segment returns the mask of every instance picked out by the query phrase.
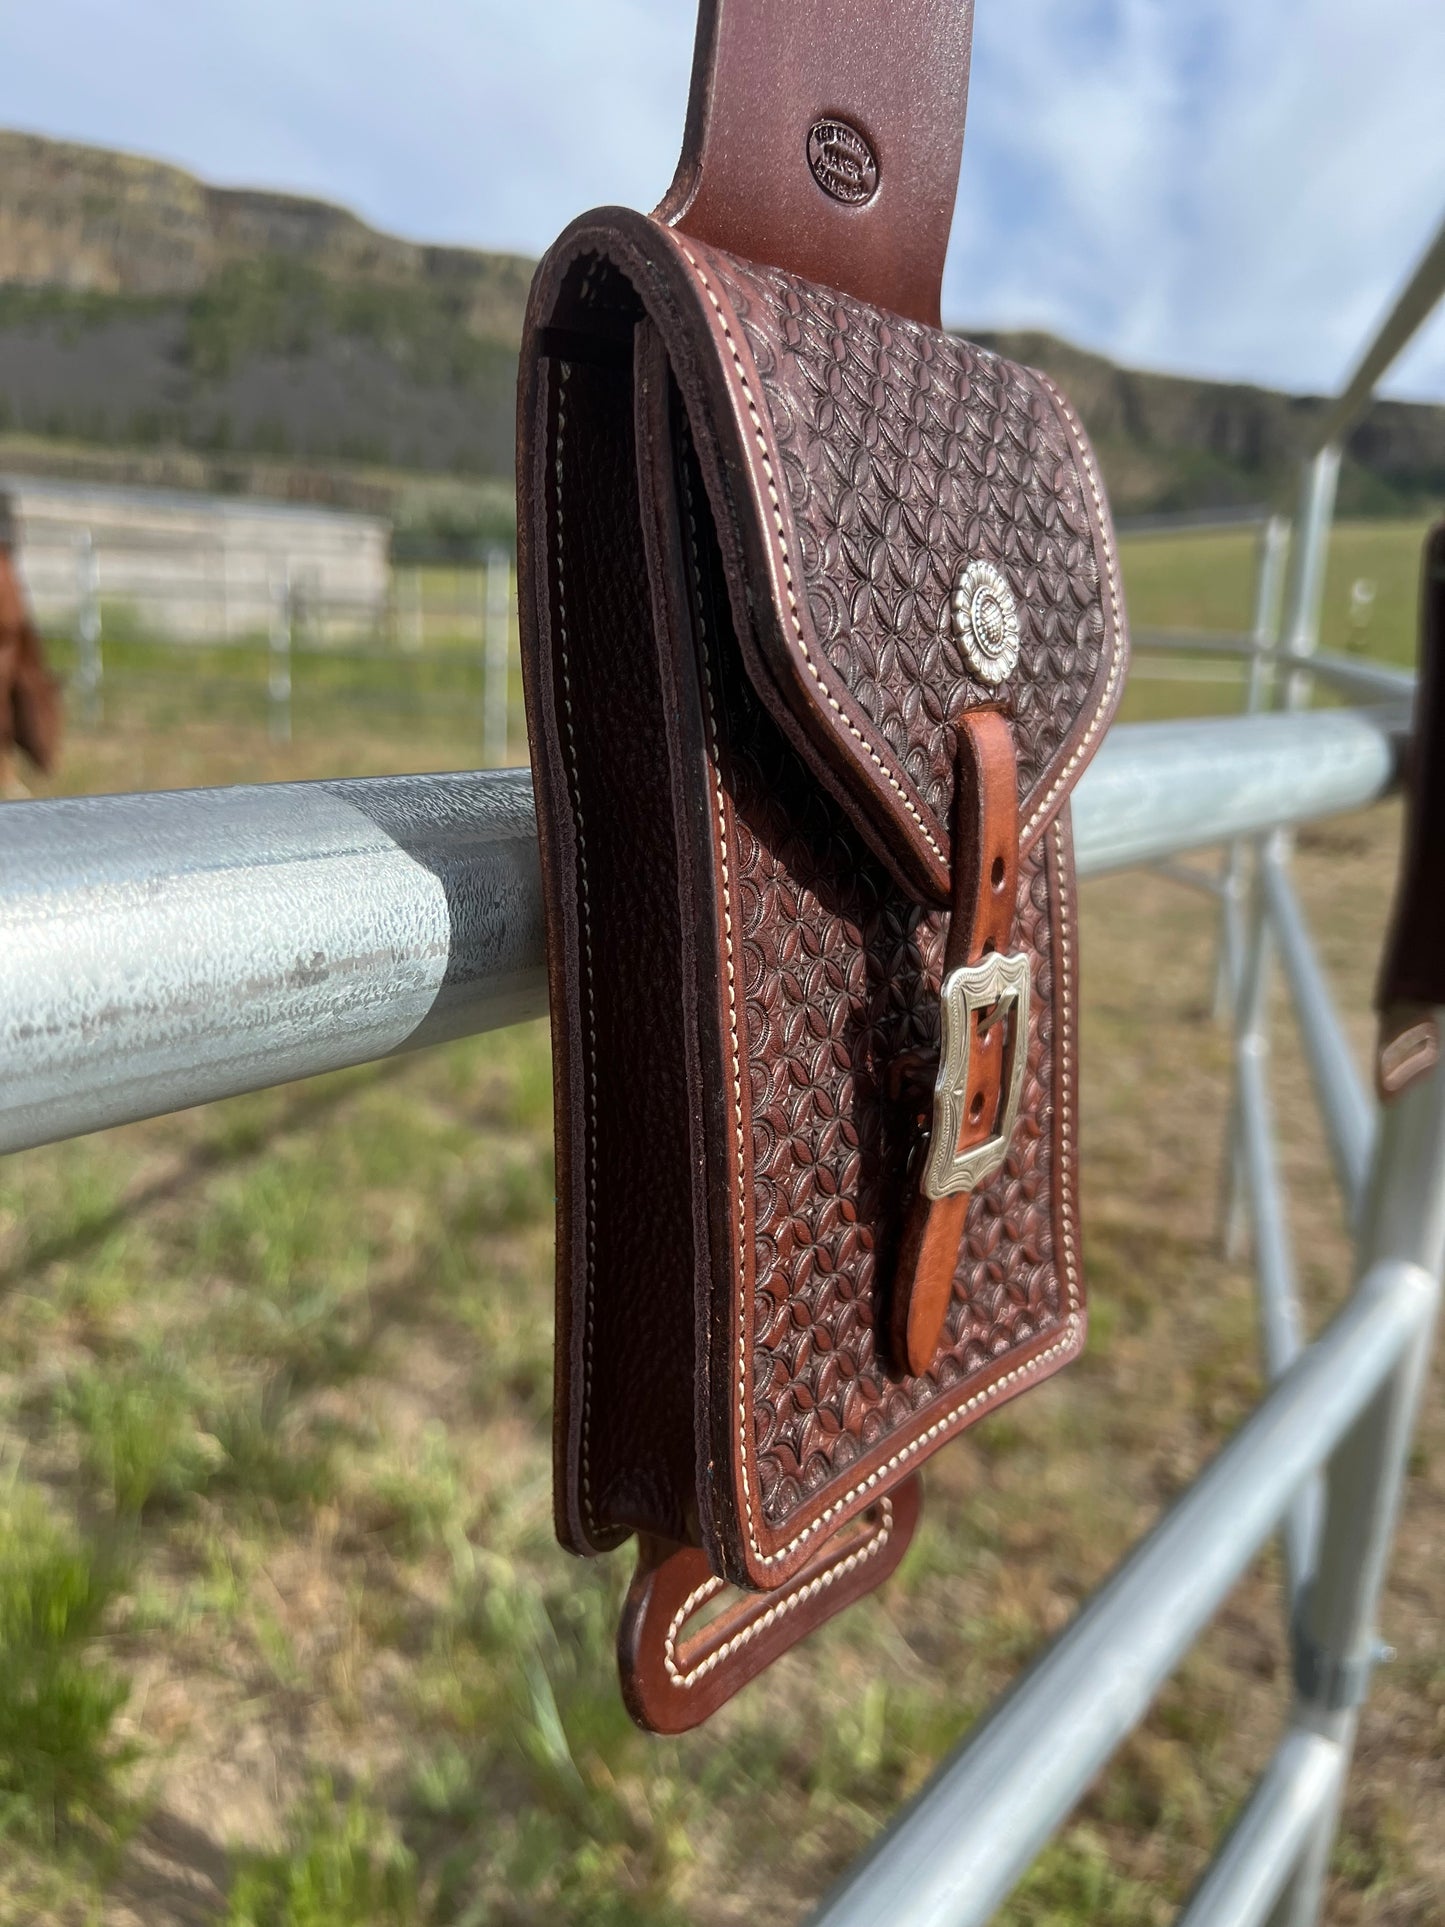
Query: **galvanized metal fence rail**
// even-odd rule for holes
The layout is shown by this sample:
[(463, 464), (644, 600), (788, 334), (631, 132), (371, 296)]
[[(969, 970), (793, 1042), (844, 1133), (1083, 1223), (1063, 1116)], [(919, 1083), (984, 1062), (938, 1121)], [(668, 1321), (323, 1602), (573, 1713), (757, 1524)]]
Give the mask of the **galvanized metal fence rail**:
[[(1278, 1528), (1285, 1532), (1295, 1693), (1285, 1737), (1181, 1918), (1186, 1927), (1306, 1927), (1316, 1919), (1359, 1714), (1377, 1652), (1376, 1619), (1445, 1262), (1445, 1074), (1427, 1078), (1375, 1122), (1289, 879), (1291, 825), (1376, 801), (1396, 788), (1411, 688), (1407, 675), (1315, 652), (1340, 436), (1445, 284), (1444, 230), (1336, 405), (1305, 472), (1282, 617), (1275, 615), (1287, 536), (1278, 520), (1264, 524), (1254, 625), (1248, 636), (1188, 638), (1247, 660), (1245, 716), (1117, 727), (1075, 793), (1075, 839), (1083, 877), (1153, 862), (1221, 899), (1220, 987), (1237, 1045), (1231, 1152), (1239, 1223), (1252, 1226), (1269, 1394), (1228, 1445), (880, 1838), (816, 1915), (817, 1927), (982, 1927), (1148, 1705), (1249, 1562)], [(49, 801), (8, 807), (0, 866), (0, 1151), (34, 1145), (517, 1021), (545, 1008), (540, 899), (530, 781), (520, 771)], [(1302, 1331), (1269, 1103), (1266, 985), (1277, 962), (1291, 990), (1340, 1182), (1358, 1225), (1354, 1291), (1328, 1328), (1308, 1344)], [(1367, 707), (1307, 709), (1308, 674), (1368, 699)], [(1223, 865), (1211, 871), (1178, 859), (1222, 844)]]

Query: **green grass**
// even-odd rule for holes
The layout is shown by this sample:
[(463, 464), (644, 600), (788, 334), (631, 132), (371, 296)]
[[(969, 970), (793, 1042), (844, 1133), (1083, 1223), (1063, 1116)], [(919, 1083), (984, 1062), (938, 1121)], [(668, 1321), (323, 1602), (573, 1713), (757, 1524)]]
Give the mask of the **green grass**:
[[(1321, 648), (1341, 653), (1358, 652), (1391, 663), (1413, 663), (1415, 657), (1421, 547), (1432, 517), (1405, 520), (1337, 523), (1331, 541), (1321, 613)], [(1121, 559), (1131, 623), (1137, 628), (1193, 628), (1248, 632), (1252, 624), (1257, 538), (1252, 532), (1206, 531), (1166, 536), (1137, 536), (1120, 542)], [(1359, 579), (1374, 585), (1375, 595), (1363, 627), (1352, 620), (1351, 587)]]
[(412, 1927), (418, 1920), (415, 1858), (398, 1842), (385, 1840), (385, 1818), (356, 1798), (344, 1805), (329, 1781), (323, 1780), (290, 1820), (288, 1842), (280, 1851), (240, 1856), (226, 1914), (227, 1927)]
[[(484, 695), (481, 615), (484, 579), (475, 568), (431, 566), (398, 571), (393, 642), (325, 641), (300, 628), (291, 662), (293, 727), (297, 737), (318, 744), (348, 734), (371, 745), (364, 767), (407, 768), (425, 744), (437, 765), (477, 762)], [(266, 637), (194, 647), (149, 637), (131, 607), (116, 601), (104, 607), (105, 720), (115, 729), (145, 729), (158, 743), (200, 718), (229, 729), (255, 732), (269, 726), (268, 679), (272, 664)], [(1253, 531), (1207, 530), (1176, 535), (1126, 538), (1120, 560), (1134, 629), (1200, 629), (1239, 634), (1252, 626), (1257, 539)], [(1322, 611), (1321, 647), (1406, 665), (1414, 660), (1420, 548), (1427, 521), (1373, 521), (1339, 524), (1332, 544)], [(1162, 655), (1137, 651), (1121, 714), (1126, 721), (1238, 712), (1245, 696), (1243, 667), (1227, 660)], [(522, 759), (525, 741), (521, 680), (514, 639), (508, 685), (510, 760)], [(71, 637), (57, 633), (50, 642), (57, 669), (74, 676), (77, 656)], [(1350, 597), (1357, 580), (1374, 586), (1363, 623)], [(347, 654), (360, 646), (365, 660)]]
[[(932, 1462), (919, 1540), (889, 1588), (827, 1628), (697, 1735), (659, 1742), (633, 1730), (618, 1698), (612, 1642), (631, 1551), (581, 1563), (557, 1549), (549, 1511), (553, 1156), (545, 1028), (536, 1024), (27, 1154), (0, 1165), (0, 1458), (12, 1467), (0, 1511), (0, 1921), (266, 1927), (531, 1926), (702, 1927), (803, 1913), (1234, 1427), (1258, 1393), (1248, 1278), (1220, 1258), (1215, 1233), (1228, 1049), (1207, 1015), (1210, 927), (1206, 901), (1142, 874), (1083, 891), (1085, 1218), (1093, 1332), (1084, 1360)], [(1268, 1752), (1289, 1692), (1281, 1602), (1271, 1561), (1258, 1568), (1003, 1912), (1004, 1927), (1152, 1926), (1171, 1917)], [(1379, 1675), (1330, 1896), (1337, 1927), (1383, 1918), (1425, 1927), (1441, 1868), (1430, 1788), (1445, 1692), (1434, 1613), (1445, 1463), (1437, 1398), (1414, 1463), (1421, 1514), (1410, 1512), (1384, 1628), (1403, 1658)], [(261, 732), (186, 714), (162, 737), (116, 683), (119, 719), (76, 737), (67, 779), (88, 789), (408, 766), (447, 749), (403, 726), (268, 746)], [(1306, 837), (1300, 878), (1361, 1039), (1395, 825), (1380, 812)], [(1277, 1068), (1303, 1278), (1317, 1297), (1339, 1289), (1345, 1258), (1304, 1076), (1285, 1030)], [(1213, 558), (1170, 585), (1153, 542), (1126, 550), (1130, 586), (1168, 621), (1237, 620), (1248, 599), (1248, 547), (1210, 536)], [(1374, 530), (1368, 566), (1403, 573), (1416, 533)], [(1215, 686), (1138, 684), (1157, 714), (1217, 694)]]
[[(1331, 544), (1321, 611), (1320, 648), (1406, 666), (1415, 663), (1421, 546), (1430, 520), (1424, 516), (1408, 521), (1345, 522), (1336, 526)], [(1153, 628), (1248, 633), (1253, 626), (1258, 537), (1252, 531), (1206, 530), (1165, 536), (1136, 536), (1120, 542), (1121, 563), (1131, 624), (1137, 632)], [(1244, 668), (1226, 660), (1162, 654), (1138, 650), (1120, 715), (1129, 721), (1238, 712), (1244, 701)], [(1370, 584), (1374, 594), (1361, 621), (1351, 600), (1355, 582)]]
[(103, 1654), (98, 1640), (124, 1577), (115, 1557), (96, 1539), (79, 1536), (37, 1490), (11, 1472), (0, 1503), (0, 1831), (54, 1848), (77, 1826), (112, 1827), (126, 1808), (119, 1778), (133, 1751), (115, 1735), (116, 1718), (129, 1696), (129, 1680)]

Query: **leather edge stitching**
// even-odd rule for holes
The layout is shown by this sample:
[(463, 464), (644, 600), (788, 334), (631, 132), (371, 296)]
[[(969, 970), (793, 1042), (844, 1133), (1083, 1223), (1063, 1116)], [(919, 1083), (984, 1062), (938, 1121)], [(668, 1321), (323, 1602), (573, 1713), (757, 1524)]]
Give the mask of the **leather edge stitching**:
[[(991, 1402), (1010, 1386), (1037, 1374), (1051, 1360), (1069, 1356), (1078, 1347), (1080, 1328), (1080, 1299), (1072, 1206), (1071, 1166), (1072, 1136), (1069, 1034), (1073, 1005), (1069, 953), (1071, 933), (1066, 889), (1061, 875), (1059, 903), (1059, 994), (1062, 1022), (1059, 1083), (1060, 1185), (1064, 1274), (1068, 1305), (1063, 1334), (1055, 1343), (971, 1395), (918, 1434), (772, 1554), (765, 1554), (758, 1543), (748, 1484), (744, 1477), (750, 1543), (759, 1562), (765, 1566), (779, 1563), (824, 1527), (841, 1511), (924, 1448), (956, 1427), (967, 1414)], [(1062, 828), (1054, 823), (1055, 855), (1062, 867), (1064, 855)], [(746, 1333), (740, 1330), (739, 1369), (745, 1365)], [(740, 1428), (740, 1443), (746, 1468), (746, 1433)]]
[[(747, 1427), (747, 1309), (745, 1292), (738, 1291), (737, 1407), (739, 1459), (748, 1542), (757, 1563), (766, 1568), (781, 1563), (862, 1495), (906, 1461), (954, 1428), (967, 1414), (997, 1398), (1007, 1387), (1036, 1374), (1046, 1364), (1077, 1349), (1080, 1305), (1068, 1175), (1071, 1138), (1068, 1086), (1069, 1070), (1068, 1029), (1072, 1014), (1068, 953), (1069, 929), (1066, 894), (1061, 882), (1059, 921), (1062, 1024), (1060, 1119), (1064, 1272), (1068, 1305), (1063, 1336), (1051, 1346), (984, 1387), (940, 1417), (771, 1554), (762, 1551), (749, 1471)], [(748, 1207), (742, 1153), (741, 1084), (725, 802), (717, 762), (717, 738), (710, 655), (699, 623), (723, 883), (730, 1045), (734, 1092), (734, 1125), (738, 1151), (738, 1190), (741, 1222), (746, 1222)], [(685, 245), (679, 244), (718, 314), (756, 430), (774, 504), (794, 621), (808, 669), (823, 687), (803, 641), (791, 587), (791, 574), (762, 426), (726, 321), (703, 269)], [(1079, 759), (1106, 709), (1118, 674), (1122, 652), (1117, 647), (1118, 596), (1112, 544), (1107, 539), (1107, 520), (1102, 516), (1116, 644), (1106, 686), (1089, 728), (1045, 800), (1029, 821), (1032, 828)], [(685, 482), (694, 575), (699, 576), (695, 512), (689, 487)], [(1092, 464), (1085, 449), (1086, 472), (1097, 505), (1101, 500)], [(1072, 411), (1052, 383), (1047, 385), (1071, 424), (1076, 425)], [(1062, 862), (1062, 836), (1056, 824), (1056, 852)]]
[(703, 267), (684, 242), (678, 241), (678, 246), (693, 269), (716, 314), (731, 356), (735, 373), (753, 425), (770, 500), (783, 570), (790, 617), (800, 655), (808, 672), (834, 712), (896, 794), (939, 862), (945, 862), (942, 850), (912, 800), (829, 689), (810, 653), (801, 621), (777, 488), (763, 424), (750, 388), (728, 321)]
[[(745, 1149), (742, 1114), (742, 1080), (737, 1018), (737, 984), (733, 934), (731, 875), (726, 812), (719, 762), (718, 737), (711, 657), (701, 610), (703, 589), (696, 515), (690, 480), (685, 463), (681, 467), (682, 486), (688, 521), (690, 558), (698, 603), (697, 626), (706, 704), (708, 736), (723, 890), (723, 924), (737, 1188), (742, 1219), (746, 1217)], [(753, 1509), (746, 1442), (747, 1408), (745, 1290), (738, 1288), (739, 1344), (738, 1427), (745, 1516), (753, 1549), (761, 1555), (754, 1536)]]
[(1045, 796), (1036, 804), (1021, 832), (1021, 841), (1031, 837), (1045, 819), (1078, 768), (1090, 753), (1090, 746), (1111, 706), (1113, 695), (1128, 653), (1122, 645), (1122, 612), (1115, 554), (1107, 511), (1090, 447), (1073, 408), (1057, 386), (1039, 371), (1033, 371), (1045, 387), (1066, 421), (1077, 457), (1081, 457), (1105, 553), (1110, 609), (1113, 627), (1113, 643), (1108, 676), (1091, 719), (1063, 766), (1058, 770)]
[(591, 916), (580, 783), (569, 667), (563, 560), (564, 551), (563, 466), (566, 420), (566, 386), (571, 370), (566, 362), (559, 364), (557, 436), (554, 463), (557, 492), (555, 539), (559, 659), (561, 674), (568, 771), (578, 858), (578, 906), (587, 1015), (586, 1028), (588, 1050), (584, 1065), (585, 1170), (584, 1313), (583, 1378), (579, 1460), (581, 1509), (585, 1528), (594, 1539), (598, 1530), (590, 1483), (590, 1423), (592, 1402), (596, 1168), (596, 1130), (594, 1108), (596, 1069), (595, 999), (590, 924)]
[(875, 1556), (887, 1543), (893, 1531), (892, 1500), (886, 1497), (881, 1501), (882, 1519), (873, 1536), (847, 1556), (783, 1598), (694, 1667), (683, 1671), (676, 1662), (677, 1636), (690, 1613), (727, 1583), (719, 1577), (711, 1577), (689, 1594), (670, 1623), (664, 1642), (664, 1663), (672, 1686), (685, 1689), (799, 1606), (808, 1602)]

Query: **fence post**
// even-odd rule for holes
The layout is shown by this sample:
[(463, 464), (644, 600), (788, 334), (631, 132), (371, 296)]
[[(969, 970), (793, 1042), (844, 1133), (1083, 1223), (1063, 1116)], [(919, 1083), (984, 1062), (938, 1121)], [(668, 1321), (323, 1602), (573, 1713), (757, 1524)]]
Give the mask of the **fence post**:
[(406, 584), (405, 609), (405, 622), (401, 626), (400, 643), (402, 648), (411, 653), (420, 653), (424, 645), (424, 616), (420, 566), (413, 565), (399, 580)]
[(486, 559), (485, 639), (483, 712), (484, 762), (493, 767), (505, 765), (508, 757), (510, 642), (511, 560), (505, 550), (490, 550)]
[(76, 630), (80, 720), (87, 725), (96, 725), (101, 720), (103, 684), (102, 619), (99, 595), (99, 562), (91, 532), (88, 528), (76, 541), (77, 600)]
[[(1337, 1786), (1270, 1918), (1270, 1927), (1316, 1927), (1362, 1704), (1374, 1664), (1385, 1656), (1376, 1625), (1416, 1419), (1431, 1361), (1430, 1325), (1424, 1325), (1419, 1342), (1410, 1349), (1330, 1457), (1316, 1572), (1298, 1610), (1295, 1631), (1296, 1725), (1338, 1745), (1341, 1757)], [(1379, 1260), (1401, 1260), (1417, 1268), (1434, 1312), (1445, 1249), (1445, 1076), (1439, 1069), (1384, 1108), (1356, 1262), (1358, 1277)]]
[[(1268, 656), (1278, 637), (1280, 596), (1290, 528), (1284, 516), (1270, 515), (1260, 529), (1249, 664), (1245, 698), (1245, 713), (1256, 714), (1263, 706), (1268, 674)], [(1241, 962), (1242, 913), (1245, 890), (1245, 844), (1237, 838), (1227, 847), (1222, 870), (1222, 890), (1214, 1003), (1215, 1019), (1223, 1019), (1237, 993)]]
[[(1288, 660), (1275, 675), (1274, 707), (1293, 711), (1305, 705), (1310, 681), (1304, 665), (1315, 650), (1340, 456), (1338, 447), (1328, 444), (1302, 466), (1298, 509), (1292, 532), (1289, 576), (1280, 631), (1280, 651)], [(1263, 1040), (1268, 1001), (1270, 937), (1262, 877), (1255, 875), (1239, 957), (1239, 985), (1254, 984), (1248, 1002), (1236, 991), (1235, 1025), (1237, 1046), (1249, 1031)], [(1246, 1207), (1241, 1158), (1240, 1098), (1237, 1090), (1229, 1131), (1225, 1225), (1225, 1251), (1236, 1257), (1242, 1246)], [(1256, 856), (1272, 855), (1286, 862), (1293, 844), (1288, 831), (1278, 829), (1256, 844)]]
[(268, 691), (270, 737), (273, 743), (287, 744), (292, 738), (292, 661), (294, 602), (289, 566), (273, 591), (273, 613), (270, 633)]
[[(1269, 996), (1274, 951), (1266, 891), (1266, 864), (1288, 864), (1293, 842), (1289, 831), (1278, 828), (1256, 842), (1253, 880), (1234, 989), (1235, 1081), (1226, 1148), (1225, 1245), (1232, 1255), (1240, 1249), (1247, 1220), (1253, 1227), (1263, 1362), (1271, 1382), (1291, 1364), (1304, 1340), (1293, 1254), (1274, 1132), (1269, 1087)], [(1292, 665), (1306, 661), (1315, 648), (1339, 460), (1338, 449), (1326, 446), (1304, 467), (1280, 643), (1290, 658), (1274, 687), (1275, 706), (1291, 711), (1305, 706), (1308, 676)], [(1324, 1494), (1318, 1477), (1304, 1485), (1286, 1518), (1283, 1536), (1288, 1594), (1293, 1609), (1303, 1597), (1314, 1565)], [(1251, 678), (1264, 668), (1256, 651)]]

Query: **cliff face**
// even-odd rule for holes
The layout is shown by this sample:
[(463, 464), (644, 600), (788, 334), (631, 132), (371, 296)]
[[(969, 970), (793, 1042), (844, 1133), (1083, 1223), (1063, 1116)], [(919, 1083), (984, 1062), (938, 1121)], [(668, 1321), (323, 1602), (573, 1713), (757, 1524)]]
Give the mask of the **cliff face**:
[[(520, 257), (417, 244), (375, 231), (346, 210), (302, 197), (208, 186), (175, 166), (0, 130), (0, 428), (115, 445), (186, 447), (221, 455), (369, 461), (414, 469), (503, 476), (511, 469), (516, 351), (532, 264)], [(979, 335), (976, 339), (1048, 371), (1071, 397), (1090, 430), (1119, 516), (1259, 502), (1286, 486), (1322, 403), (1252, 387), (1130, 371), (1043, 334)], [(1382, 403), (1373, 408), (1349, 442), (1340, 498), (1345, 511), (1387, 512), (1445, 496), (1445, 409)]]
[(533, 265), (524, 258), (417, 244), (377, 232), (345, 210), (300, 197), (210, 187), (171, 165), (0, 131), (0, 428), (105, 444), (177, 445), (216, 453), (352, 461), (485, 475), (508, 473), (512, 457), (515, 355)]
[(412, 243), (374, 230), (345, 209), (302, 197), (208, 186), (179, 168), (142, 158), (0, 129), (0, 284), (102, 295), (190, 298), (227, 267), (269, 256), (305, 261), (323, 275), (337, 279), (434, 286), (462, 299), (468, 323), (479, 331), (516, 343), (533, 264), (522, 257)]

